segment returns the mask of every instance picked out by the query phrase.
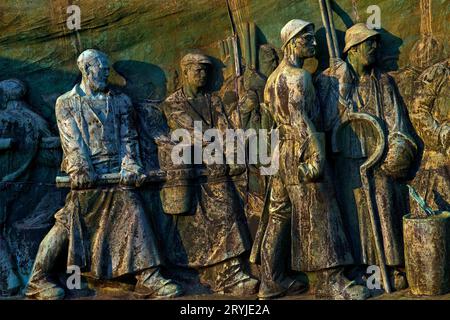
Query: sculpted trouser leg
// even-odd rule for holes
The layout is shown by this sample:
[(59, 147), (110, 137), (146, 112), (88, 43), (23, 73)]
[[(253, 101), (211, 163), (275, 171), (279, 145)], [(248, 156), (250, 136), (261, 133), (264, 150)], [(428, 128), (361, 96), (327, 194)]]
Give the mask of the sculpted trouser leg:
[(33, 267), (28, 286), (27, 295), (29, 296), (37, 294), (41, 291), (53, 286), (52, 282), (49, 282), (49, 276), (55, 271), (55, 267), (62, 254), (67, 251), (68, 241), (68, 231), (62, 224), (57, 222), (40, 244), (38, 252)]
[(287, 269), (286, 265), (289, 259), (290, 237), (291, 218), (292, 208), (288, 193), (279, 177), (274, 177), (272, 184), (269, 212), (269, 220), (262, 243), (261, 252), (261, 287), (259, 293), (260, 298), (267, 298), (276, 296), (284, 293), (292, 283), (292, 279), (286, 278), (285, 273)]
[[(20, 283), (19, 279), (16, 274), (14, 264), (12, 260), (6, 240), (2, 237), (4, 236), (0, 234), (0, 295), (6, 295), (15, 294), (18, 290)], [(4, 227), (0, 225), (0, 229)]]
[(0, 295), (3, 294), (8, 295), (16, 293), (16, 292), (20, 286), (20, 281), (16, 274), (14, 265), (4, 234), (6, 218), (7, 202), (7, 197), (8, 193), (5, 191), (0, 191), (0, 211)]

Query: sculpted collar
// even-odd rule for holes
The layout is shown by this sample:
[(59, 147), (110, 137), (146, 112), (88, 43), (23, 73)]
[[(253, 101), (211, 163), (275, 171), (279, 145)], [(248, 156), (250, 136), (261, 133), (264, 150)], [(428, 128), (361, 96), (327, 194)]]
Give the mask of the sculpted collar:
[[(70, 92), (69, 97), (86, 97), (82, 92), (81, 87), (80, 89), (80, 84), (76, 84)], [(117, 93), (116, 91), (109, 87), (108, 88), (104, 95), (107, 96), (113, 97), (113, 96), (117, 95)]]

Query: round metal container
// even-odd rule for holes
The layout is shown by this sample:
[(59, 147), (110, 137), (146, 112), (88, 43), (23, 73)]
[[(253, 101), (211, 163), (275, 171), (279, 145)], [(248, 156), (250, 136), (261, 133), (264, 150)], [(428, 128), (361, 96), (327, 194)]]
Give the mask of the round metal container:
[(412, 294), (417, 295), (425, 295), (429, 296), (446, 294), (450, 291), (450, 212), (444, 212), (438, 215), (426, 218), (412, 218), (410, 214), (403, 218), (403, 225), (406, 267), (408, 280)]

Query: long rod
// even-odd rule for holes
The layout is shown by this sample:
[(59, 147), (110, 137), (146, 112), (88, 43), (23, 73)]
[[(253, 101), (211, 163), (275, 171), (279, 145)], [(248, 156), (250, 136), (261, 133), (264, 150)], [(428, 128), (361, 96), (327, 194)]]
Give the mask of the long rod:
[(324, 0), (319, 0), (320, 9), (322, 18), (322, 21), (325, 28), (328, 50), (331, 59), (332, 58), (336, 58), (333, 41), (331, 34), (331, 32), (327, 12), (325, 8), (325, 4)]
[(380, 236), (377, 224), (375, 217), (375, 211), (374, 204), (372, 200), (370, 179), (369, 179), (367, 170), (362, 167), (361, 170), (361, 177), (363, 184), (363, 189), (364, 189), (368, 206), (368, 210), (375, 244), (378, 261), (381, 270), (381, 274), (383, 279), (384, 288), (387, 293), (391, 293), (391, 290), (389, 278), (387, 272), (384, 249)]
[(330, 0), (325, 0), (325, 2), (327, 10), (328, 17), (330, 29), (331, 31), (331, 35), (333, 42), (333, 46), (336, 58), (340, 58), (340, 54), (338, 42), (337, 38), (336, 33), (333, 16), (332, 8), (330, 2)]
[[(236, 78), (240, 76), (241, 74), (241, 69), (239, 53), (239, 46), (238, 48), (239, 38), (236, 29), (236, 24), (233, 18), (233, 16), (231, 8), (228, 0), (226, 0), (227, 10), (232, 30), (233, 38), (232, 36), (233, 46), (233, 50), (235, 62), (235, 68)], [(236, 91), (237, 89), (237, 84), (236, 86)]]

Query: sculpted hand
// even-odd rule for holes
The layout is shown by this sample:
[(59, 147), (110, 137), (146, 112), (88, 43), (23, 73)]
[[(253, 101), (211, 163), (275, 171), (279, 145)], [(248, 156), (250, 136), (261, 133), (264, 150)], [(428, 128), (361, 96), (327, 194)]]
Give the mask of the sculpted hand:
[(306, 149), (304, 162), (300, 163), (298, 167), (299, 176), (299, 180), (305, 182), (309, 182), (314, 181), (322, 177), (325, 161), (325, 136), (321, 133), (315, 132), (310, 135), (307, 149)]
[(86, 189), (94, 187), (97, 179), (97, 176), (95, 172), (91, 172), (85, 171), (83, 172), (71, 175), (71, 188), (74, 189)]
[(397, 134), (393, 134), (389, 139), (388, 150), (386, 157), (382, 165), (381, 164), (381, 169), (388, 175), (394, 178), (398, 179), (405, 178), (408, 174), (411, 166), (415, 158), (416, 148), (414, 144), (408, 140)]
[(146, 175), (145, 174), (133, 172), (125, 170), (121, 170), (120, 177), (120, 184), (122, 185), (135, 187), (139, 187), (143, 185), (146, 179)]

